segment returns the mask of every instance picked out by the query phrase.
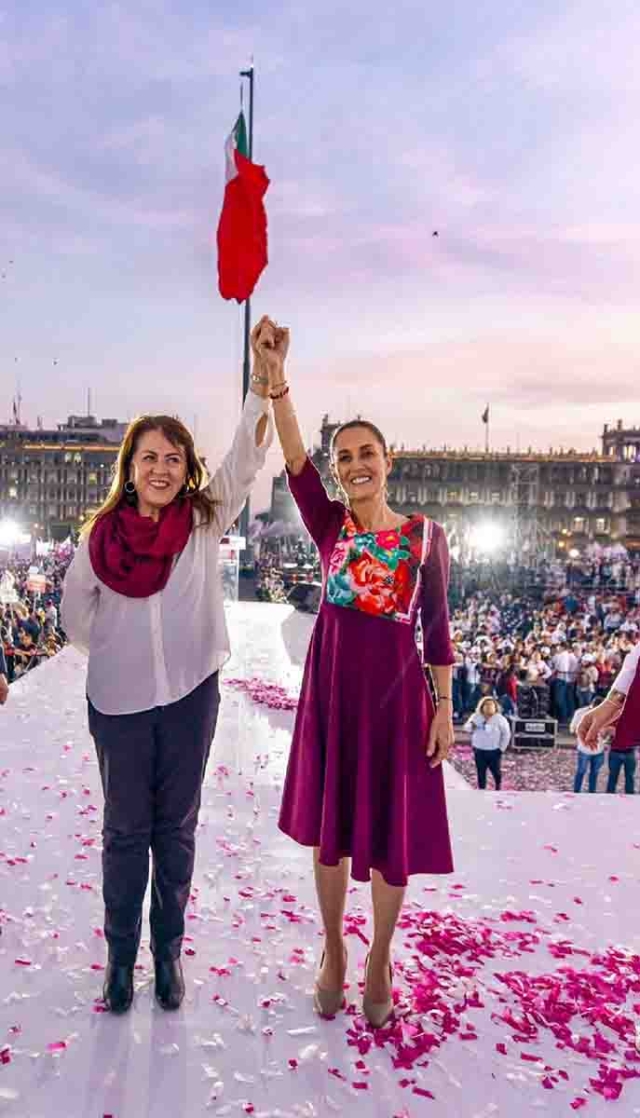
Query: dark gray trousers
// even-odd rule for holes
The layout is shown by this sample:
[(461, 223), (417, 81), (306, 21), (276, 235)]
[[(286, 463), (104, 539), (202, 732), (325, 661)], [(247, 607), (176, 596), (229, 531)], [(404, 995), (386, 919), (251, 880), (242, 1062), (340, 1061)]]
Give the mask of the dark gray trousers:
[(111, 958), (124, 965), (135, 962), (141, 934), (142, 907), (149, 877), (149, 851), (153, 860), (150, 924), (152, 952), (157, 959), (179, 957), (184, 930), (184, 913), (189, 896), (195, 857), (195, 834), (201, 798), (201, 789), (218, 715), (219, 699), (218, 676), (216, 672), (179, 702), (130, 715), (106, 715), (97, 711), (89, 701), (89, 728), (96, 747), (104, 795), (103, 854), (103, 895), (105, 907), (105, 933)]

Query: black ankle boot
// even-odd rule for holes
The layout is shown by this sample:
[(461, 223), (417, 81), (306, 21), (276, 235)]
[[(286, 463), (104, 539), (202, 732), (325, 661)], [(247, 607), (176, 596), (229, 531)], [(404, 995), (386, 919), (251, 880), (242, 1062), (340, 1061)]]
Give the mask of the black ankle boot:
[(103, 999), (108, 1010), (114, 1013), (125, 1013), (131, 1007), (134, 993), (133, 982), (134, 964), (122, 965), (110, 959), (107, 965), (103, 990)]
[(155, 991), (157, 1000), (164, 1010), (177, 1010), (182, 1003), (185, 993), (185, 986), (180, 958), (175, 959), (163, 959), (155, 961)]

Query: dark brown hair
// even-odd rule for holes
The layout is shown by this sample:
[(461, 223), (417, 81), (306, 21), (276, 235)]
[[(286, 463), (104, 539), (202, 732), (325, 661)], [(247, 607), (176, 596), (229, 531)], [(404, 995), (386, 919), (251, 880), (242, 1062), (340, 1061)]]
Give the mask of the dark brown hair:
[(114, 475), (110, 490), (103, 504), (88, 520), (83, 529), (83, 534), (88, 534), (95, 523), (125, 500), (129, 499), (124, 487), (129, 478), (130, 464), (142, 435), (152, 431), (160, 431), (171, 444), (182, 449), (186, 457), (186, 471), (185, 488), (182, 497), (190, 500), (200, 514), (199, 525), (210, 525), (215, 519), (217, 503), (206, 488), (209, 478), (205, 467), (197, 453), (192, 435), (186, 426), (177, 418), (164, 415), (143, 415), (133, 420), (128, 427), (118, 453), (114, 469)]
[(335, 454), (335, 445), (339, 436), (345, 431), (362, 427), (369, 431), (382, 448), (385, 456), (389, 453), (385, 437), (377, 426), (370, 421), (358, 418), (339, 425), (333, 433), (331, 440), (330, 451), (332, 460)]

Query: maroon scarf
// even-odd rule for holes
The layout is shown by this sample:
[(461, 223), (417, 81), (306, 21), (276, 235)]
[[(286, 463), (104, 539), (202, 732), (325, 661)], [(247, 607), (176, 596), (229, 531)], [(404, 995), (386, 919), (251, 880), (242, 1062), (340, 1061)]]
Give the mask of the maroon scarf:
[(184, 549), (192, 529), (192, 505), (187, 499), (177, 499), (161, 510), (159, 521), (140, 515), (135, 507), (122, 503), (95, 523), (89, 536), (89, 555), (94, 572), (99, 579), (117, 593), (134, 598), (148, 597), (165, 588), (171, 572), (174, 557)]
[(617, 751), (628, 750), (640, 744), (640, 666), (638, 666), (632, 682), (620, 717), (616, 725), (615, 736), (612, 743), (612, 748)]

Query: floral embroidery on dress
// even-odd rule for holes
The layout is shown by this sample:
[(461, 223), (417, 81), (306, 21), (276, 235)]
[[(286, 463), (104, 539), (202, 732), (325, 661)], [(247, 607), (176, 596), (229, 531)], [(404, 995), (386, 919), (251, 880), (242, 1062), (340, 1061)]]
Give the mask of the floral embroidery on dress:
[(326, 599), (329, 604), (355, 609), (368, 614), (406, 623), (411, 623), (414, 603), (418, 592), (420, 569), (427, 556), (431, 540), (432, 522), (421, 516), (414, 516), (397, 529), (369, 532), (359, 530), (348, 512), (330, 558), (326, 587)]

